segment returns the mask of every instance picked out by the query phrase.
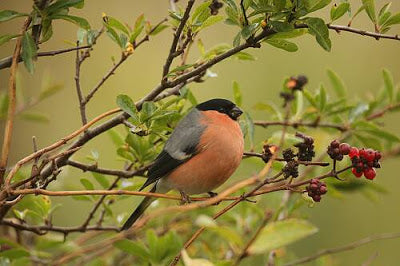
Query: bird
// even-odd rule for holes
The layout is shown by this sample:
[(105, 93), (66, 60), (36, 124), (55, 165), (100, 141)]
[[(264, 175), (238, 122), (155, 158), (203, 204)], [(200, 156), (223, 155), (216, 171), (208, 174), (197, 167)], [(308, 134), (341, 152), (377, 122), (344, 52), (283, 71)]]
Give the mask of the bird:
[[(242, 115), (243, 111), (231, 101), (225, 99), (215, 98), (196, 105), (185, 117), (181, 119), (165, 144), (161, 152), (147, 172), (147, 179), (140, 189), (140, 191), (149, 186), (153, 185), (149, 192), (166, 193), (172, 190), (177, 190), (181, 195), (183, 200), (189, 202), (189, 195), (207, 193), (212, 197), (217, 195), (213, 190), (223, 184), (234, 172), (238, 167), (242, 159), (244, 146), (244, 139), (242, 131), (237, 119)], [(147, 195), (122, 226), (121, 231), (129, 229), (155, 199)]]

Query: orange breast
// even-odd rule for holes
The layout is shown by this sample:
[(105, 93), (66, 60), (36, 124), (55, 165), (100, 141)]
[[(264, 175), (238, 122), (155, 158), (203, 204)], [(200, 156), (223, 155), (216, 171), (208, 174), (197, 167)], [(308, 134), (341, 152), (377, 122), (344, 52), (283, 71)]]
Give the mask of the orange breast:
[(188, 194), (197, 194), (209, 192), (218, 187), (222, 184), (230, 177), (240, 164), (242, 158), (244, 143), (243, 136), (239, 124), (231, 119), (227, 116), (216, 111), (204, 111), (204, 116), (201, 122), (208, 125), (202, 136), (198, 147), (199, 153), (185, 163), (178, 167), (162, 180), (162, 183), (172, 189), (180, 190)]

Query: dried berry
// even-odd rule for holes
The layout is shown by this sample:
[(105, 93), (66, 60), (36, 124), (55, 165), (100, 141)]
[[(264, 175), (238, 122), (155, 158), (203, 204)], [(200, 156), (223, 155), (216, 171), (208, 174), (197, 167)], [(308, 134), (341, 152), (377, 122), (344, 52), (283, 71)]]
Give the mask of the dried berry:
[(283, 174), (285, 178), (293, 177), (294, 178), (298, 177), (299, 174), (298, 169), (298, 163), (295, 161), (289, 161), (284, 167), (282, 170)]
[(283, 157), (286, 162), (294, 160), (295, 155), (296, 156), (293, 151), (292, 149), (288, 148), (289, 149), (285, 149), (282, 153)]
[(222, 3), (217, 0), (213, 0), (211, 4), (209, 5), (210, 11), (212, 15), (217, 15), (219, 11), (219, 8), (220, 10), (223, 6), (223, 3)]
[(307, 193), (308, 191), (308, 196), (310, 196), (316, 202), (320, 202), (321, 198), (321, 196), (327, 193), (327, 189), (326, 184), (322, 182), (318, 179), (315, 178), (311, 180), (309, 185), (306, 188)]
[(298, 151), (297, 156), (300, 161), (311, 161), (312, 159), (315, 155), (314, 148), (314, 144), (313, 146), (314, 140), (310, 137), (298, 132), (296, 132), (296, 137), (303, 139), (303, 142), (298, 143), (294, 145), (294, 146), (298, 148)]
[(350, 151), (350, 147), (351, 148), (349, 144), (345, 143), (341, 143), (339, 146), (340, 153), (343, 155), (348, 155)]

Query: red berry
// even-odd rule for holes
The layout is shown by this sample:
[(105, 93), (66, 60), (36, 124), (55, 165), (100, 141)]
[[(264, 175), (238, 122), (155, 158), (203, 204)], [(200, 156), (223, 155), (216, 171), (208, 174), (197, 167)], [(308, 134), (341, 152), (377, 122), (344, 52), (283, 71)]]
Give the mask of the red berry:
[(364, 155), (365, 159), (369, 162), (372, 162), (375, 158), (375, 152), (371, 149), (369, 149), (365, 151), (365, 157)]
[(364, 175), (367, 179), (372, 180), (375, 178), (376, 174), (376, 172), (374, 168), (366, 168), (368, 169), (364, 170)]
[(375, 160), (380, 160), (381, 158), (381, 153), (379, 151), (375, 151)]
[(351, 147), (349, 153), (350, 158), (352, 158), (356, 156), (359, 156), (359, 150), (355, 147)]
[(341, 154), (344, 155), (348, 155), (350, 151), (350, 147), (351, 148), (349, 144), (345, 143), (341, 143), (343, 144), (340, 144), (339, 149)]
[(363, 148), (359, 150), (359, 156), (365, 158), (366, 156), (366, 150)]
[(316, 191), (318, 189), (318, 185), (313, 183), (313, 184), (310, 185), (310, 190), (312, 191)]
[(360, 178), (362, 175), (363, 174), (362, 171), (358, 172), (356, 168), (352, 168), (352, 173), (358, 178)]
[(341, 143), (337, 140), (333, 140), (330, 144), (331, 147), (334, 148), (338, 148), (340, 144)]
[(315, 178), (311, 179), (310, 183), (313, 184), (317, 184), (321, 181), (318, 180), (320, 179)]
[(327, 189), (325, 185), (323, 187), (322, 184), (319, 190), (321, 195), (326, 194), (327, 193)]

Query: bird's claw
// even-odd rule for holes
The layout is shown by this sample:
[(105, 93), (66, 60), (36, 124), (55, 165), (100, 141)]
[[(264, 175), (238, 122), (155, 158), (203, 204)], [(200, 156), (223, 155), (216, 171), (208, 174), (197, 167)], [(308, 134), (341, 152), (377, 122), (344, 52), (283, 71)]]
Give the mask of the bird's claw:
[(181, 203), (182, 205), (186, 204), (191, 203), (191, 199), (190, 198), (187, 194), (182, 191), (180, 191), (181, 197)]

